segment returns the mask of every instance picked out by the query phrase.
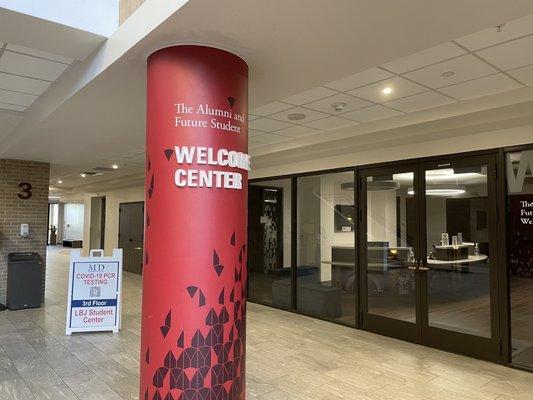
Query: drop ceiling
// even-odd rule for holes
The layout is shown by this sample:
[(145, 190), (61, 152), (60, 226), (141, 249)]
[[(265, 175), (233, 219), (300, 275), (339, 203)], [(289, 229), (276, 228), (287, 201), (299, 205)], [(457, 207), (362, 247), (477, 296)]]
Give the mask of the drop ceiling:
[[(331, 82), (324, 82), (321, 86), (298, 93), (251, 110), (250, 133), (250, 146), (253, 150), (266, 149), (273, 143), (287, 143), (306, 136), (321, 135), (326, 131), (397, 117), (402, 115), (445, 106), (533, 85), (533, 14), (482, 30), (385, 63)], [(287, 118), (292, 114), (301, 114), (306, 116), (296, 122)], [(382, 91), (386, 88), (391, 90), (387, 95)], [(334, 109), (341, 103), (342, 109)]]
[(51, 84), (58, 79), (74, 60), (67, 57), (52, 54), (8, 43), (0, 43), (0, 110), (9, 110), (23, 112), (32, 105), (37, 98), (44, 93)]

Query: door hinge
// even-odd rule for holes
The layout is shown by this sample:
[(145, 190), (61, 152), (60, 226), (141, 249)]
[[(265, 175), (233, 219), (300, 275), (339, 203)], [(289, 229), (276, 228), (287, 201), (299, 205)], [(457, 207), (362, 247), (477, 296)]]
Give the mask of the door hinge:
[(500, 205), (496, 204), (496, 221), (499, 222), (500, 218), (499, 206)]
[(499, 355), (502, 356), (503, 347), (502, 342), (501, 338), (500, 340), (499, 338)]
[(363, 325), (363, 323), (364, 313), (362, 309), (360, 312), (360, 324)]

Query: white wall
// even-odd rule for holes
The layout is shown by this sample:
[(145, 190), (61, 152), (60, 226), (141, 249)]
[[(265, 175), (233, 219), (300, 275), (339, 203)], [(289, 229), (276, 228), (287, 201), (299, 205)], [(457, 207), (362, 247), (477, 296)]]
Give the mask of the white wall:
[[(111, 255), (113, 250), (118, 247), (119, 219), (119, 207), (120, 203), (136, 202), (145, 200), (145, 190), (143, 185), (138, 187), (126, 188), (103, 192), (92, 195), (87, 195), (85, 203), (90, 211), (91, 197), (98, 196), (106, 196), (105, 231), (104, 250), (106, 255)], [(84, 230), (84, 253), (87, 254), (89, 250), (90, 226), (89, 221)], [(88, 215), (88, 220), (90, 221), (90, 215)]]
[[(253, 169), (250, 173), (250, 179), (305, 172), (315, 171), (354, 166), (362, 166), (370, 164), (392, 161), (459, 153), (477, 150), (490, 149), (521, 144), (533, 143), (533, 125), (524, 125), (524, 126), (502, 129), (480, 133), (464, 135), (451, 138), (444, 135), (437, 139), (425, 140), (421, 136), (418, 142), (402, 144), (384, 142), (381, 147), (373, 148), (364, 148), (358, 151), (345, 151), (341, 149), (333, 156), (314, 156), (308, 155), (301, 160), (290, 162), (281, 162), (275, 159), (270, 165)], [(294, 149), (292, 160), (296, 159), (300, 150)]]
[(63, 224), (63, 238), (73, 240), (82, 240), (84, 236), (84, 204), (72, 203), (68, 203), (64, 205)]
[(390, 247), (397, 247), (397, 216), (396, 199), (397, 189), (391, 189), (389, 190), (376, 190), (367, 192), (367, 219), (368, 241), (383, 241), (388, 242)]

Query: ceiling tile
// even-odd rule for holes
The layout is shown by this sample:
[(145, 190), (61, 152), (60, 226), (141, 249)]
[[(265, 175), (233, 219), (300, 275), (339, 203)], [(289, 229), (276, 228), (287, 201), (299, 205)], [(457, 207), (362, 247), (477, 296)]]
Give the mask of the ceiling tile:
[[(437, 88), (454, 84), (468, 80), (478, 78), (484, 76), (493, 74), (499, 71), (472, 55), (466, 55), (450, 60), (446, 61), (430, 66), (405, 74), (405, 76), (412, 80), (433, 88)], [(449, 77), (442, 76), (442, 74), (449, 71), (453, 71), (453, 75)]]
[(439, 89), (441, 92), (451, 96), (460, 100), (466, 100), (488, 95), (514, 89), (522, 87), (522, 86), (510, 78), (501, 73), (465, 82)]
[(279, 143), (287, 141), (294, 139), (293, 138), (281, 135), (270, 133), (264, 133), (264, 134), (257, 136), (254, 137), (254, 142), (268, 144), (272, 144)]
[(0, 89), (10, 90), (25, 93), (37, 95), (41, 94), (47, 89), (50, 84), (50, 82), (34, 79), (19, 76), (0, 72)]
[(15, 105), (24, 106), (26, 107), (32, 104), (37, 97), (37, 96), (26, 94), (9, 91), (3, 90), (0, 89), (0, 102)]
[(5, 51), (0, 59), (0, 71), (31, 77), (42, 79), (50, 81), (54, 81), (64, 72), (67, 67), (67, 65), (34, 57), (8, 51)]
[[(299, 107), (295, 107), (270, 116), (270, 117), (281, 121), (293, 123), (298, 124), (302, 124), (323, 118), (328, 117), (329, 115), (321, 112), (305, 108)], [(287, 117), (292, 114), (304, 114), (305, 118), (298, 120), (292, 120)]]
[(330, 83), (324, 85), (324, 86), (340, 91), (348, 91), (355, 88), (368, 84), (391, 77), (394, 75), (391, 73), (376, 67), (369, 69)]
[(450, 42), (448, 42), (422, 51), (399, 59), (382, 65), (386, 69), (396, 73), (400, 74), (417, 69), (452, 58), (465, 54), (467, 52), (458, 46)]
[[(400, 77), (394, 77), (352, 90), (349, 94), (368, 100), (372, 101), (376, 103), (380, 103), (394, 99), (404, 97), (429, 90), (427, 88)], [(385, 94), (381, 91), (386, 88), (391, 88), (392, 90), (391, 94)]]
[(335, 115), (339, 114), (339, 112), (335, 111), (331, 104), (340, 103), (346, 103), (341, 112), (346, 112), (370, 106), (373, 104), (369, 102), (344, 93), (339, 93), (339, 94), (320, 100), (307, 104), (303, 107), (318, 111)]
[(386, 105), (398, 110), (405, 112), (413, 112), (426, 109), (432, 108), (451, 103), (456, 102), (450, 98), (439, 93), (432, 91), (422, 93), (408, 97), (399, 99), (392, 101), (386, 103)]
[(249, 140), (248, 143), (249, 150), (250, 149), (254, 149), (259, 147), (267, 145), (264, 143), (258, 142), (253, 140)]
[(295, 126), (278, 131), (276, 134), (280, 134), (286, 136), (293, 137), (291, 138), (296, 138), (304, 136), (308, 136), (314, 134), (319, 133), (319, 131), (315, 129), (308, 127), (300, 125), (299, 126)]
[(479, 56), (496, 66), (504, 70), (509, 70), (531, 64), (533, 64), (533, 36), (529, 36), (521, 39), (516, 40), (476, 52)]
[(0, 101), (0, 109), (10, 110), (19, 111), (25, 111), (26, 109), (26, 107), (9, 104), (1, 103)]
[(321, 119), (307, 124), (305, 125), (313, 128), (321, 130), (332, 130), (350, 126), (358, 124), (354, 121), (338, 117), (329, 117), (327, 118)]
[(500, 43), (533, 33), (533, 15), (530, 15), (514, 20), (504, 24), (503, 28), (500, 32), (494, 27), (489, 28), (463, 37), (456, 40), (460, 44), (473, 51)]
[(299, 94), (282, 99), (283, 102), (288, 103), (294, 105), (302, 105), (308, 103), (334, 95), (338, 92), (336, 91), (322, 86), (309, 90), (308, 90)]
[(266, 132), (271, 132), (282, 129), (287, 128), (292, 125), (281, 121), (267, 118), (260, 118), (255, 120), (254, 120), (249, 123), (249, 129)]
[(30, 55), (37, 57), (46, 59), (59, 62), (61, 63), (68, 64), (72, 63), (74, 60), (70, 58), (41, 51), (28, 48), (21, 46), (10, 44), (8, 44), (6, 49), (15, 52), (22, 53)]
[(402, 115), (402, 113), (379, 105), (374, 106), (350, 112), (342, 115), (343, 117), (359, 122), (367, 122), (386, 118)]
[(512, 70), (507, 72), (507, 73), (526, 85), (531, 86), (533, 86), (533, 64), (528, 66)]
[(251, 129), (249, 129), (248, 133), (249, 137), (253, 137), (264, 133), (264, 132)]
[(288, 104), (277, 101), (265, 105), (260, 107), (254, 108), (251, 112), (252, 114), (260, 116), (266, 116), (272, 114), (291, 108), (293, 106)]

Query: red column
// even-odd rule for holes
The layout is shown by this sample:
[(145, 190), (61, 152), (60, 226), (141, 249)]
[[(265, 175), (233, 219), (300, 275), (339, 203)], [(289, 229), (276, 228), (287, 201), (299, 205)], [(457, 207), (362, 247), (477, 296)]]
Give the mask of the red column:
[(247, 199), (247, 185), (249, 162), (247, 151), (247, 93), (248, 67), (242, 59), (228, 52), (213, 48), (187, 45), (166, 48), (153, 53), (148, 60), (147, 111), (147, 154), (142, 319), (140, 400), (245, 400), (245, 350)]

